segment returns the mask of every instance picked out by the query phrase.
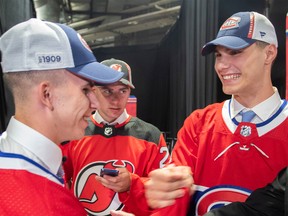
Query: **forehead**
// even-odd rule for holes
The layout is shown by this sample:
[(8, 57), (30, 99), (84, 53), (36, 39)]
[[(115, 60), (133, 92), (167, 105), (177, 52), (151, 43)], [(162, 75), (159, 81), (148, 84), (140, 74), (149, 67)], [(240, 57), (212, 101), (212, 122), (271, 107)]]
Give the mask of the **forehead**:
[(215, 52), (224, 52), (233, 51), (231, 50), (236, 51), (236, 49), (232, 49), (219, 45), (218, 44), (215, 48)]
[(224, 46), (218, 45), (215, 47), (215, 52), (223, 52), (238, 51), (243, 51), (249, 49), (250, 49), (256, 46), (255, 42), (254, 44), (251, 45), (241, 49), (234, 49), (228, 48)]
[(98, 86), (98, 88), (103, 89), (129, 89), (130, 87), (120, 82), (117, 82), (115, 83), (102, 86)]

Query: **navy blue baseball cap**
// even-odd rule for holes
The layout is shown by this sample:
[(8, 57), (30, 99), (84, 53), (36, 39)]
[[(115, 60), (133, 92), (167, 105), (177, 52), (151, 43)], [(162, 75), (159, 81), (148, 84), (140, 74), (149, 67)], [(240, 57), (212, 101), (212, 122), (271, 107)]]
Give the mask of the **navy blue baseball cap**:
[(269, 44), (273, 44), (278, 48), (278, 43), (276, 33), (273, 24), (269, 21), (267, 17), (263, 15), (256, 12), (240, 12), (235, 14), (230, 17), (223, 23), (218, 32), (216, 39), (213, 40), (204, 45), (201, 52), (203, 56), (215, 51), (215, 47), (219, 45), (230, 49), (237, 50), (245, 48), (251, 45), (257, 41), (261, 41), (265, 42)]
[(2, 53), (2, 60), (1, 64), (4, 73), (37, 70), (66, 69), (76, 75), (100, 84), (108, 84), (113, 83), (121, 79), (124, 73), (116, 71), (98, 62), (90, 48), (84, 39), (73, 29), (64, 24), (54, 23), (46, 21), (42, 21), (38, 19), (32, 18), (27, 21), (17, 24), (2, 35), (0, 39), (0, 49)]

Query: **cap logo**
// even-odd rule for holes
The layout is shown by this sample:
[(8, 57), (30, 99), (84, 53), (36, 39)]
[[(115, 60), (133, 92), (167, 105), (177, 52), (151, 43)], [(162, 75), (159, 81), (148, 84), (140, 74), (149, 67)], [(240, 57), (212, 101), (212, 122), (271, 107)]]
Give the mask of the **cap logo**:
[(239, 23), (241, 20), (241, 18), (239, 17), (231, 17), (227, 19), (223, 24), (220, 29), (221, 30), (225, 30), (230, 29), (237, 28), (239, 27)]
[(265, 32), (261, 32), (260, 30), (260, 35), (262, 39), (266, 34)]
[(92, 51), (87, 43), (78, 32), (77, 35), (80, 41), (85, 48), (90, 52), (92, 52)]
[(109, 67), (120, 72), (122, 71), (122, 65), (118, 64), (113, 64)]

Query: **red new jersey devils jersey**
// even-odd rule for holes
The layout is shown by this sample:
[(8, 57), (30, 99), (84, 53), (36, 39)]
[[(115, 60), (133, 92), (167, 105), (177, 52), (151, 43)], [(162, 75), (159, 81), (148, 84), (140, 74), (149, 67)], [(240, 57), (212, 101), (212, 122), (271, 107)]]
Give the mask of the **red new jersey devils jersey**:
[[(120, 125), (115, 126), (98, 124), (92, 118), (89, 126), (86, 131), (86, 136), (78, 141), (73, 141), (63, 146), (63, 155), (67, 158), (64, 164), (65, 175), (67, 180), (72, 179), (72, 189), (74, 193), (89, 214), (94, 215), (106, 215), (110, 214), (110, 210), (118, 210), (122, 209), (125, 211), (132, 212), (138, 215), (148, 215), (141, 208), (147, 205), (144, 194), (143, 182), (150, 171), (164, 166), (170, 159), (168, 150), (163, 136), (157, 128), (135, 117), (130, 117), (127, 121)], [(105, 187), (95, 180), (95, 176), (100, 175), (100, 170), (104, 167), (109, 168), (126, 167), (132, 174), (132, 180), (129, 192), (117, 193)], [(130, 198), (130, 193), (134, 196)]]

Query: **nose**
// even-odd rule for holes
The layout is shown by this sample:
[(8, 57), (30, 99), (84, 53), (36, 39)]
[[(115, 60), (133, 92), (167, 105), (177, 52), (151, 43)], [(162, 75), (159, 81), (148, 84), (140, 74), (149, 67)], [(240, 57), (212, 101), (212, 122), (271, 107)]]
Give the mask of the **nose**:
[(216, 71), (220, 71), (222, 70), (230, 67), (230, 63), (228, 59), (223, 57), (219, 58), (216, 58), (215, 63), (215, 69)]
[(96, 96), (93, 91), (90, 91), (87, 95), (88, 98), (90, 103), (90, 108), (94, 110), (96, 110), (99, 106), (99, 102)]
[(116, 103), (120, 100), (120, 96), (119, 93), (115, 92), (114, 91), (110, 98), (111, 100), (111, 102)]

